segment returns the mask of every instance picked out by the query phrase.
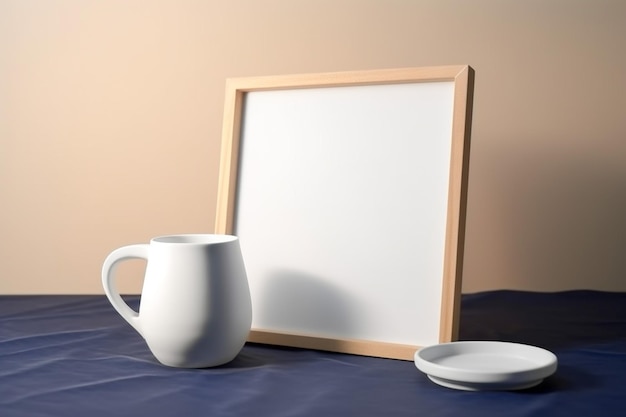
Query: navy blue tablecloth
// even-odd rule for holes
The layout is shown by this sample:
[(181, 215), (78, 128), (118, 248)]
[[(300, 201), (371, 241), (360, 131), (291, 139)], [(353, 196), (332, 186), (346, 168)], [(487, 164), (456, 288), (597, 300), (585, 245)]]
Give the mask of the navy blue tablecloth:
[[(206, 369), (178, 369), (162, 366), (153, 358), (142, 338), (116, 314), (104, 296), (0, 296), (0, 417), (79, 416), (187, 417), (196, 416), (402, 416), (626, 416), (626, 293), (583, 291), (548, 293), (495, 291), (462, 296), (460, 339), (465, 340), (501, 340), (532, 344), (552, 350), (560, 360), (557, 372), (537, 387), (516, 392), (468, 392), (449, 389), (434, 384), (410, 362), (254, 344), (248, 344), (234, 361), (221, 367)], [(125, 297), (130, 305), (137, 308), (140, 297)]]

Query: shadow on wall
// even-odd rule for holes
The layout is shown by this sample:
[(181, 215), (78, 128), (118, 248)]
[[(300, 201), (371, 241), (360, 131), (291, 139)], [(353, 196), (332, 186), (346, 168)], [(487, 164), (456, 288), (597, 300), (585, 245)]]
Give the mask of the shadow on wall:
[[(488, 163), (484, 163), (471, 179), (475, 186), (470, 185), (465, 271), (466, 283), (463, 291), (470, 292), (502, 288), (502, 282), (508, 283), (506, 288), (542, 291), (553, 291), (584, 288), (613, 291), (626, 291), (626, 169), (610, 151), (597, 149), (585, 152), (564, 147), (547, 152), (545, 148), (528, 146), (519, 152), (498, 152), (492, 149)], [(504, 173), (495, 177), (491, 172)]]

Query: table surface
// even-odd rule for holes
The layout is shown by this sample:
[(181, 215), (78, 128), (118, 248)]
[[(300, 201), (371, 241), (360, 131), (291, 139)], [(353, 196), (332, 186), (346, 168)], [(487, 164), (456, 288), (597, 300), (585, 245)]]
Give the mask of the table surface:
[[(139, 335), (115, 313), (104, 296), (0, 296), (0, 417), (35, 416), (282, 416), (450, 416), (469, 415), (492, 416), (626, 416), (626, 293), (579, 291), (548, 293), (495, 291), (466, 295), (462, 299), (460, 340), (500, 340), (531, 344), (549, 349), (558, 356), (558, 371), (538, 386), (527, 390), (508, 392), (470, 392), (454, 390), (435, 385), (410, 362), (248, 343), (233, 362), (216, 368), (202, 369), (178, 369), (162, 366), (156, 361)], [(139, 307), (139, 296), (124, 297), (135, 308)]]

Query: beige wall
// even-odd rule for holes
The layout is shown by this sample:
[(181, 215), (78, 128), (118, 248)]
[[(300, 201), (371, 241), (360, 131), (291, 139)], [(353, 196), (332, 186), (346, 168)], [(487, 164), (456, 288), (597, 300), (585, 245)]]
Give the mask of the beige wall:
[[(225, 77), (470, 63), (476, 69), (476, 86), (464, 292), (506, 288), (548, 291), (576, 288), (626, 290), (626, 2), (601, 0), (315, 0), (200, 1), (184, 0), (140, 1), (105, 0), (0, 0), (0, 293), (101, 293), (99, 271), (105, 255), (116, 246), (148, 240), (153, 235), (186, 232), (212, 232)], [(122, 292), (140, 292), (139, 261), (122, 269)]]

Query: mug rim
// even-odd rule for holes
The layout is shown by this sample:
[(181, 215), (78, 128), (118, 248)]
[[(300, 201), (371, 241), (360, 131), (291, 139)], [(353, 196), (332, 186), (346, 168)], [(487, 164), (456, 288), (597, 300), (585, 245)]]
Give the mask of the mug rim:
[(152, 238), (150, 243), (187, 245), (209, 245), (226, 243), (235, 241), (239, 238), (235, 235), (223, 234), (199, 234), (182, 234), (164, 235)]

